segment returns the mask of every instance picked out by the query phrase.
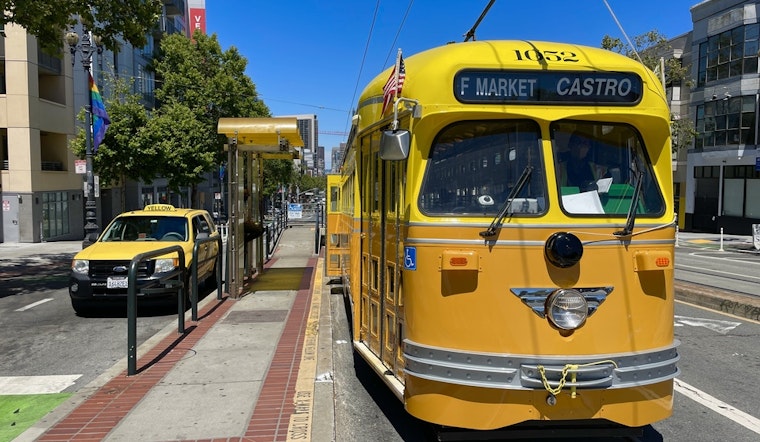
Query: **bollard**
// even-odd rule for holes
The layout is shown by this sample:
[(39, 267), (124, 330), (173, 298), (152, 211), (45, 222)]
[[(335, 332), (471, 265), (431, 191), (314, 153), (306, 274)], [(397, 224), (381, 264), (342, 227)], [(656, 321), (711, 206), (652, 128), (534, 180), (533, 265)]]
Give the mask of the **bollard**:
[(724, 251), (723, 242), (723, 228), (721, 228), (720, 231), (720, 246), (719, 251), (723, 252)]
[(679, 247), (679, 228), (677, 224), (675, 227), (675, 247)]
[[(186, 289), (183, 285), (183, 281), (186, 271), (184, 250), (177, 245), (143, 253), (137, 255), (131, 260), (128, 273), (127, 316), (127, 376), (136, 375), (137, 347), (137, 274), (138, 264), (146, 259), (177, 252), (180, 267), (178, 273), (180, 278), (179, 285), (179, 289)], [(184, 297), (183, 293), (178, 293), (178, 333), (184, 333)]]

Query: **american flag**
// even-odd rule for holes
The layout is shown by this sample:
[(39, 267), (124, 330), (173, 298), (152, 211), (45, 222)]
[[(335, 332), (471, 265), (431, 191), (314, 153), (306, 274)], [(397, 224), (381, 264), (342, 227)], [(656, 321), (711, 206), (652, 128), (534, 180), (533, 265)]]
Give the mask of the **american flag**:
[[(392, 71), (386, 83), (383, 88), (383, 105), (381, 114), (385, 114), (386, 109), (393, 99), (393, 98), (401, 95), (403, 85), (405, 78), (405, 68), (402, 56), (399, 53), (399, 61), (397, 64)], [(396, 66), (398, 67), (398, 74), (396, 71)]]

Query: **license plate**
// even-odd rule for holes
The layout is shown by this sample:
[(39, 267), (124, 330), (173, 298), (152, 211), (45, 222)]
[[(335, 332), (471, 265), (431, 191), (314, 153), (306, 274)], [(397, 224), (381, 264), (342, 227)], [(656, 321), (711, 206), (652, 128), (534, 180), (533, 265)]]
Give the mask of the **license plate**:
[(107, 277), (107, 289), (123, 289), (128, 288), (128, 277)]

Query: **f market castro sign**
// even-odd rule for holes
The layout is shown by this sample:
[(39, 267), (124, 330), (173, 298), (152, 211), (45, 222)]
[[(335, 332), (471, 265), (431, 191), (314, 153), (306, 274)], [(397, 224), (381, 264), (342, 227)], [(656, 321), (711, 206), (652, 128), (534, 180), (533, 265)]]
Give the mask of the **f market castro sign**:
[(639, 102), (642, 96), (643, 84), (641, 79), (638, 75), (631, 73), (603, 72), (557, 72), (473, 70), (468, 69), (458, 72), (454, 77), (454, 93), (457, 100), (463, 103), (482, 104), (526, 104), (633, 105)]

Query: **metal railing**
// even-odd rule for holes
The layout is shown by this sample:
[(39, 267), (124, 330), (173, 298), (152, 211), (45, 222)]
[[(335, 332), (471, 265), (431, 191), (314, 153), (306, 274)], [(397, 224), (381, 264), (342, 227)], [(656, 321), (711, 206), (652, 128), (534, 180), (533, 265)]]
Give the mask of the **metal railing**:
[(194, 322), (198, 320), (198, 311), (197, 307), (198, 299), (198, 250), (201, 245), (214, 241), (217, 242), (218, 251), (214, 258), (208, 258), (205, 260), (216, 259), (215, 268), (215, 274), (217, 290), (217, 300), (222, 300), (222, 266), (223, 246), (221, 236), (201, 238), (195, 241), (192, 254), (191, 273), (192, 279), (190, 300), (192, 309), (191, 318)]
[(277, 244), (284, 230), (288, 225), (288, 219), (285, 212), (278, 212), (269, 218), (269, 222), (265, 225), (265, 241), (266, 259), (270, 259), (274, 253)]

